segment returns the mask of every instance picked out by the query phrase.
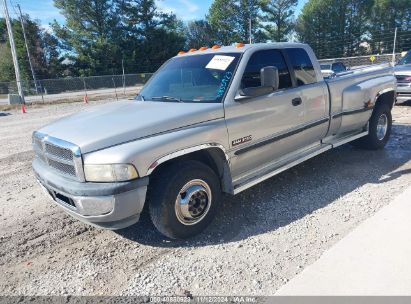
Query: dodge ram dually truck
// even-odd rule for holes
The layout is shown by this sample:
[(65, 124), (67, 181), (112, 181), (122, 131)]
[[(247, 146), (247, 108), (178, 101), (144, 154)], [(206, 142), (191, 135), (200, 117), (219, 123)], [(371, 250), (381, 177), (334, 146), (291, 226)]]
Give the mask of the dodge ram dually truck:
[(119, 229), (136, 223), (145, 206), (156, 228), (168, 238), (185, 238), (198, 234), (208, 225), (221, 207), (223, 193), (235, 195), (291, 167), (330, 149), (349, 142), (368, 149), (382, 149), (389, 139), (392, 122), (391, 112), (396, 96), (396, 80), (391, 66), (376, 66), (327, 80), (323, 79), (319, 64), (309, 45), (293, 43), (273, 43), (204, 48), (179, 54), (165, 63), (147, 83), (134, 100), (127, 100), (93, 107), (50, 124), (33, 133), (33, 144), (36, 156), (33, 162), (33, 168), (38, 181), (51, 198), (69, 214), (86, 223), (109, 229)]

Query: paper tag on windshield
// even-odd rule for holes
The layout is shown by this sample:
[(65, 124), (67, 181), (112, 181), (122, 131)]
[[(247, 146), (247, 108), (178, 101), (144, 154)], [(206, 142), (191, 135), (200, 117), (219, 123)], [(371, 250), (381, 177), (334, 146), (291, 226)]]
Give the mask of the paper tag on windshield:
[(207, 65), (206, 68), (209, 69), (215, 69), (225, 71), (235, 58), (236, 57), (220, 55), (215, 55)]

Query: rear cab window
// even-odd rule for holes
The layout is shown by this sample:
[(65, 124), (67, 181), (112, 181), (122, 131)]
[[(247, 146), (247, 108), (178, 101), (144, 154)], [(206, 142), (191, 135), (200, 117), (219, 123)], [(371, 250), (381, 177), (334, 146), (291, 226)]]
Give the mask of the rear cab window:
[(252, 87), (261, 87), (261, 77), (260, 72), (262, 68), (269, 66), (274, 66), (278, 69), (279, 77), (279, 89), (283, 89), (287, 88), (292, 87), (292, 83), (291, 76), (284, 58), (280, 50), (271, 49), (269, 50), (263, 50), (257, 51), (251, 55), (244, 72), (241, 82), (241, 89)]
[(317, 82), (317, 78), (315, 70), (311, 60), (305, 50), (301, 48), (286, 48), (285, 51), (289, 59), (291, 66), (293, 67), (298, 87), (299, 86), (305, 85)]

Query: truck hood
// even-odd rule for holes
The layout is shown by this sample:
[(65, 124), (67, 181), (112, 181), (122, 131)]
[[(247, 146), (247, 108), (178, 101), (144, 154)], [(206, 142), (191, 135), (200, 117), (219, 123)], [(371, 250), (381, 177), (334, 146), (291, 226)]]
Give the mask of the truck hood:
[(190, 103), (135, 101), (121, 101), (93, 107), (84, 111), (71, 115), (43, 127), (39, 132), (70, 142), (80, 147), (82, 153), (86, 153), (129, 141), (188, 126), (224, 117), (224, 112), (223, 105), (218, 103)]
[(407, 65), (409, 64), (405, 65), (398, 65), (394, 67), (394, 71), (395, 75), (404, 75), (411, 76), (411, 65)]

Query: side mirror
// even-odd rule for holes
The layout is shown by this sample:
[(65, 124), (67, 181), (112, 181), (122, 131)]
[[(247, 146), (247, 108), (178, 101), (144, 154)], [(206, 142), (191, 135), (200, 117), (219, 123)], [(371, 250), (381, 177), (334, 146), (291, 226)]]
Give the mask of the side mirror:
[(279, 85), (279, 78), (278, 69), (273, 66), (268, 66), (260, 69), (261, 86), (257, 87), (251, 87), (245, 88), (239, 91), (239, 94), (235, 97), (235, 101), (239, 101), (251, 98), (269, 94), (278, 89)]
[(279, 84), (279, 75), (278, 70), (276, 67), (272, 66), (268, 66), (263, 68), (262, 68), (260, 72), (261, 78), (261, 83), (262, 87), (269, 87), (273, 88), (273, 91), (278, 90)]

